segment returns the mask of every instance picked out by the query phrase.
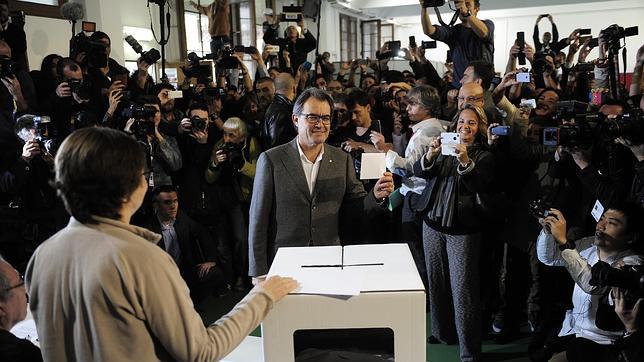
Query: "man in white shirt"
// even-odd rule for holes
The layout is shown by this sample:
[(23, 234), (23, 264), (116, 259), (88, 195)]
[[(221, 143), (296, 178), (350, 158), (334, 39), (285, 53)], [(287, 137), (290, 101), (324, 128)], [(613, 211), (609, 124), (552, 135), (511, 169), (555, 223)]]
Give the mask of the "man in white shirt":
[(284, 246), (305, 246), (340, 245), (339, 224), (341, 213), (364, 213), (369, 217), (382, 212), (382, 208), (393, 189), (392, 173), (384, 173), (377, 182), (372, 192), (365, 192), (362, 183), (357, 180), (350, 156), (341, 150), (325, 143), (329, 135), (333, 102), (329, 94), (316, 88), (309, 88), (300, 95), (294, 104), (292, 119), (298, 133), (297, 137), (285, 144), (273, 148), (261, 154), (257, 164), (250, 210), (249, 247), (249, 275), (255, 277), (254, 282), (266, 274), (278, 248)]
[(537, 252), (539, 260), (548, 266), (565, 266), (575, 282), (573, 294), (573, 309), (568, 311), (558, 337), (573, 335), (576, 337), (565, 345), (567, 350), (554, 355), (552, 360), (557, 361), (566, 356), (568, 360), (579, 360), (580, 356), (571, 356), (571, 350), (579, 352), (581, 345), (584, 355), (591, 356), (584, 360), (606, 360), (600, 356), (610, 356), (609, 346), (624, 335), (624, 330), (616, 331), (603, 330), (597, 327), (596, 322), (597, 312), (600, 301), (610, 288), (591, 285), (591, 267), (599, 261), (605, 262), (616, 268), (622, 265), (641, 265), (644, 259), (633, 250), (641, 234), (641, 222), (644, 218), (643, 211), (638, 205), (627, 204), (608, 207), (596, 225), (595, 236), (583, 238), (575, 242), (566, 240), (566, 221), (560, 210), (550, 209), (547, 217), (539, 221), (544, 227), (537, 240)]

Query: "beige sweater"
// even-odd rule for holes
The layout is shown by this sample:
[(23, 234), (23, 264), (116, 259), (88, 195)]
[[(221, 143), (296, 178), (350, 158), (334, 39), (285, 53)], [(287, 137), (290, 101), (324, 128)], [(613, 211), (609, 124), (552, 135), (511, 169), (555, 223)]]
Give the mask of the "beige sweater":
[(96, 225), (80, 223), (72, 218), (68, 226), (43, 243), (35, 252), (27, 267), (26, 281), (31, 303), (30, 307), (36, 323), (44, 361), (216, 361), (224, 357), (241, 342), (244, 337), (258, 325), (272, 307), (273, 301), (265, 291), (256, 288), (229, 313), (207, 328), (193, 308), (188, 289), (171, 257), (155, 244), (161, 236), (147, 230), (109, 219), (95, 218), (101, 222)]

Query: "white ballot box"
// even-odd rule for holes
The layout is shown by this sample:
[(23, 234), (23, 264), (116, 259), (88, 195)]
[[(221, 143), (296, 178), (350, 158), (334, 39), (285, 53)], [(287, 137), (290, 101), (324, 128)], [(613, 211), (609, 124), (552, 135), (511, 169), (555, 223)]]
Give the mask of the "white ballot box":
[(407, 244), (384, 244), (380, 245), (368, 245), (279, 248), (268, 275), (290, 276), (298, 280), (302, 288), (284, 298), (269, 314), (262, 324), (263, 349), (265, 362), (292, 362), (295, 358), (294, 334), (308, 331), (331, 330), (330, 334), (347, 329), (386, 330), (393, 333), (393, 353), (396, 362), (412, 362), (425, 361), (426, 336), (425, 290)]

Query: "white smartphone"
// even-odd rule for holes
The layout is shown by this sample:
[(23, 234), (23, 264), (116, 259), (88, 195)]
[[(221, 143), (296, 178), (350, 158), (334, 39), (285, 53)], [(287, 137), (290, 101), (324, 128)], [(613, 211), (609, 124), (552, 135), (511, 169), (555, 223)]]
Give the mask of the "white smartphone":
[(456, 145), (461, 143), (460, 134), (451, 132), (442, 132), (441, 135), (441, 154), (448, 156), (456, 156)]
[(520, 105), (521, 108), (525, 108), (532, 109), (536, 108), (536, 100), (534, 99), (522, 99)]
[(517, 82), (524, 83), (530, 83), (531, 79), (531, 76), (529, 72), (520, 72), (518, 73), (517, 73), (515, 78)]
[(183, 98), (183, 91), (179, 90), (177, 91), (169, 91), (168, 93), (168, 97), (171, 99)]

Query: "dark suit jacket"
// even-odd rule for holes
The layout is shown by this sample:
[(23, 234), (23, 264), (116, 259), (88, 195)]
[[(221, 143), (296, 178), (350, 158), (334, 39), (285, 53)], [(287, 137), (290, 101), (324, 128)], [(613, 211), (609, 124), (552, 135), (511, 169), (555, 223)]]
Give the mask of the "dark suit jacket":
[(338, 148), (325, 144), (317, 180), (312, 195), (309, 190), (299, 156), (296, 137), (291, 142), (271, 149), (261, 154), (258, 161), (254, 183), (250, 211), (249, 244), (249, 276), (258, 276), (266, 274), (279, 247), (335, 245), (340, 245), (338, 230), (340, 211), (353, 214), (366, 212), (370, 216), (378, 212), (385, 212), (378, 205), (372, 192), (366, 193), (362, 184), (356, 177), (351, 157)]
[[(220, 265), (217, 255), (216, 244), (207, 229), (200, 225), (187, 215), (179, 211), (174, 226), (179, 242), (181, 253), (181, 262), (178, 266), (182, 273), (187, 270), (193, 270), (197, 264), (213, 261)], [(143, 226), (156, 233), (162, 235), (161, 226), (156, 215), (152, 215)], [(157, 243), (161, 248), (165, 250), (165, 242), (163, 238)]]

